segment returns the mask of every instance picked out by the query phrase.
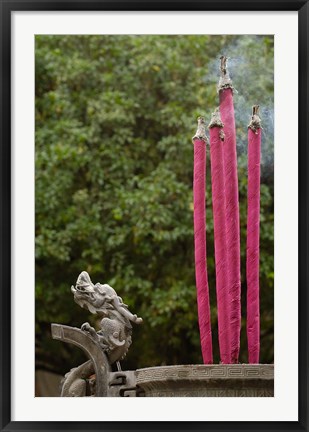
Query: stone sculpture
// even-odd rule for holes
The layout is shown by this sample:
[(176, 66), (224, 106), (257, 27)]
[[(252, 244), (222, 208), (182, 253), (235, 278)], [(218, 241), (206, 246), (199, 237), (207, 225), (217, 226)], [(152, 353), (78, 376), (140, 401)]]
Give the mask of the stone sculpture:
[[(84, 271), (78, 276), (76, 285), (71, 287), (75, 302), (82, 307), (97, 315), (101, 318), (100, 327), (98, 331), (87, 322), (82, 325), (80, 330), (76, 328), (52, 324), (52, 332), (53, 338), (75, 344), (86, 352), (90, 360), (73, 369), (65, 375), (62, 385), (61, 397), (71, 396), (75, 397), (86, 396), (107, 396), (107, 389), (109, 384), (105, 382), (108, 374), (111, 370), (111, 365), (117, 362), (117, 369), (121, 370), (119, 362), (125, 357), (132, 342), (132, 323), (140, 324), (143, 320), (130, 312), (127, 305), (123, 303), (122, 299), (110, 285), (97, 283), (93, 284), (88, 273)], [(100, 374), (100, 384), (95, 381)]]
[(87, 322), (82, 325), (81, 329), (89, 334), (100, 346), (107, 356), (110, 364), (122, 360), (125, 356), (132, 342), (132, 326), (131, 322), (138, 324), (142, 323), (142, 319), (131, 313), (128, 309), (128, 307), (117, 294), (115, 290), (107, 284), (101, 284), (99, 283), (93, 284), (87, 272), (83, 271), (79, 276), (77, 280), (76, 285), (71, 287), (75, 302), (82, 307), (89, 310), (92, 314), (98, 314), (102, 319), (100, 323), (101, 330), (97, 331)]

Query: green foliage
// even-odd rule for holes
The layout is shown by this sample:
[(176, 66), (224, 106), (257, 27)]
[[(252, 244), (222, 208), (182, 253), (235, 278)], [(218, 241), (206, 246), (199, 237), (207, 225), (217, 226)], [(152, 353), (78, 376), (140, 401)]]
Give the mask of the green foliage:
[[(70, 288), (82, 270), (88, 271), (94, 281), (111, 284), (133, 311), (144, 318), (144, 326), (134, 327), (133, 342), (124, 369), (167, 364), (202, 363), (197, 318), (193, 242), (192, 172), (193, 163), (191, 138), (196, 130), (196, 117), (201, 114), (208, 117), (219, 102), (216, 91), (218, 58), (221, 53), (231, 56), (230, 67), (236, 89), (235, 100), (238, 139), (242, 253), (243, 315), (241, 362), (247, 362), (245, 327), (246, 282), (245, 278), (246, 202), (246, 137), (251, 105), (259, 102), (264, 126), (261, 207), (261, 362), (273, 362), (273, 135), (271, 117), (273, 102), (273, 37), (243, 36), (36, 36), (36, 326), (37, 366), (64, 373), (72, 366), (72, 348), (50, 339), (50, 322), (79, 326), (90, 317), (74, 303)], [(208, 265), (215, 353), (218, 363), (217, 329), (210, 175), (208, 162), (207, 171), (207, 233)], [(77, 352), (73, 358), (77, 362), (81, 360)]]

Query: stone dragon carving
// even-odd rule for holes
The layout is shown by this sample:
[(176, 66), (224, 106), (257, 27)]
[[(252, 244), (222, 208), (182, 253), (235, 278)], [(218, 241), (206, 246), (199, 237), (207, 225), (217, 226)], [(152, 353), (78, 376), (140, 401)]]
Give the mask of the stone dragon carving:
[[(100, 319), (100, 329), (97, 331), (87, 322), (81, 325), (81, 330), (97, 344), (102, 350), (106, 356), (106, 364), (111, 365), (117, 362), (118, 370), (120, 366), (119, 362), (125, 357), (132, 342), (132, 323), (141, 324), (143, 320), (135, 314), (131, 313), (127, 306), (112, 287), (107, 284), (93, 283), (88, 273), (84, 270), (78, 277), (76, 285), (71, 287), (75, 302), (82, 307), (97, 315)], [(65, 375), (62, 385), (61, 397), (69, 397), (94, 396), (96, 384), (95, 372), (93, 362), (90, 360), (73, 369)]]
[(91, 313), (99, 315), (102, 319), (100, 323), (100, 330), (97, 331), (87, 322), (82, 325), (81, 329), (89, 334), (101, 347), (106, 354), (110, 364), (121, 360), (125, 357), (132, 342), (132, 326), (131, 322), (138, 324), (142, 323), (143, 319), (130, 312), (127, 305), (123, 303), (122, 298), (118, 296), (115, 290), (107, 284), (101, 284), (99, 283), (93, 284), (87, 272), (83, 271), (79, 276), (77, 280), (76, 285), (71, 287), (75, 302), (82, 307), (89, 310)]

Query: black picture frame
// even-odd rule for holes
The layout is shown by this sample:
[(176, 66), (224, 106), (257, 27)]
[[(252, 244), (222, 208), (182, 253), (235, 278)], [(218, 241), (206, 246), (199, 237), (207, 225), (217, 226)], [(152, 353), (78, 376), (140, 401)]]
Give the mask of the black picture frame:
[[(304, 431), (308, 430), (308, 324), (307, 311), (309, 310), (307, 288), (309, 283), (308, 276), (308, 193), (308, 170), (309, 163), (308, 152), (309, 116), (308, 103), (309, 89), (308, 85), (309, 69), (308, 61), (309, 31), (309, 0), (227, 0), (155, 1), (141, 1), (59, 0), (19, 0), (0, 0), (1, 28), (0, 36), (1, 40), (1, 118), (0, 122), (1, 140), (0, 152), (1, 168), (0, 180), (1, 192), (1, 207), (0, 216), (1, 220), (0, 261), (1, 286), (0, 293), (1, 314), (0, 361), (1, 365), (0, 386), (1, 390), (0, 413), (1, 431), (70, 431), (103, 431), (149, 430), (153, 431), (178, 430), (196, 430), (219, 431), (237, 430), (241, 431), (254, 430), (273, 431), (277, 430)], [(299, 301), (298, 305), (299, 327), (299, 418), (297, 422), (284, 422), (280, 421), (270, 422), (150, 422), (109, 422), (37, 422), (11, 421), (11, 296), (10, 292), (11, 280), (11, 95), (11, 12), (16, 11), (76, 11), (106, 10), (139, 11), (219, 11), (297, 11), (299, 28), (298, 41), (299, 67), (299, 104), (298, 143), (299, 157), (298, 161), (299, 175), (298, 241), (299, 271), (298, 285)]]

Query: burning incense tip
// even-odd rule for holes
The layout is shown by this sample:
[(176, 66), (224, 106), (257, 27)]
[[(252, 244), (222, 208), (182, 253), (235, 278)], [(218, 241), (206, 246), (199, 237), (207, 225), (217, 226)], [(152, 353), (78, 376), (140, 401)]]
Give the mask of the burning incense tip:
[(231, 77), (230, 79), (228, 68), (227, 65), (228, 61), (228, 57), (224, 56), (220, 56), (220, 70), (221, 74), (218, 85), (218, 92), (228, 88), (234, 90), (234, 86), (233, 88)]
[(204, 117), (199, 116), (197, 120), (198, 121), (198, 125), (196, 133), (193, 137), (192, 139), (193, 143), (195, 140), (201, 140), (205, 142), (206, 143), (208, 143), (208, 140), (206, 134), (206, 128), (205, 121)]
[(252, 115), (251, 120), (248, 126), (254, 133), (257, 133), (257, 130), (261, 128), (261, 120), (259, 116), (259, 105), (254, 105), (252, 108)]
[(218, 127), (223, 128), (224, 126), (224, 125), (221, 119), (220, 115), (219, 108), (216, 108), (214, 112), (212, 113), (212, 117), (210, 122), (208, 126), (209, 129), (214, 127)]
[(220, 68), (222, 76), (226, 76), (224, 75), (228, 74), (227, 67), (227, 63), (228, 59), (227, 57), (222, 55), (220, 58), (221, 64), (220, 63)]

